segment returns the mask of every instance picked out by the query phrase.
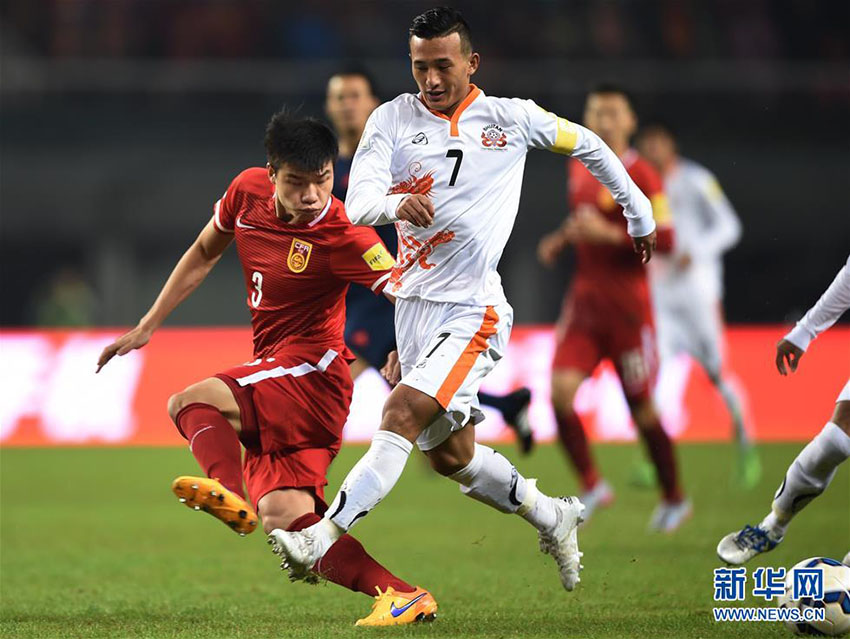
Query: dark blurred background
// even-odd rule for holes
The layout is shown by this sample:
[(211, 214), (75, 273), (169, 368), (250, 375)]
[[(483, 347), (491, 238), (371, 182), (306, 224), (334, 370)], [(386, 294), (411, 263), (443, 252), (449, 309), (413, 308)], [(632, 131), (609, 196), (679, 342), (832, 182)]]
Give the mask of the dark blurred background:
[[(382, 99), (416, 89), (408, 72), (406, 30), (412, 18), (433, 3), (316, 1), (299, 3), (244, 0), (5, 0), (0, 11), (0, 137), (0, 242), (3, 325), (133, 325), (152, 301), (173, 265), (211, 215), (211, 206), (241, 168), (264, 164), (262, 133), (269, 115), (284, 104), (321, 116), (326, 79), (336, 70), (358, 60), (377, 76)], [(682, 152), (713, 169), (743, 220), (744, 237), (726, 259), (727, 318), (734, 322), (778, 322), (796, 318), (824, 289), (850, 252), (850, 1), (685, 0), (553, 1), (519, 2), (457, 2), (471, 24), (483, 65), (474, 80), (489, 94), (530, 98), (565, 117), (580, 120), (585, 90), (600, 80), (621, 82), (635, 93), (641, 116), (664, 119), (678, 131)], [(540, 152), (529, 154), (520, 215), (500, 269), (519, 322), (553, 322), (572, 265), (548, 272), (537, 265), (534, 249), (540, 236), (557, 225), (565, 213), (565, 169), (562, 157)], [(208, 281), (175, 313), (172, 324), (240, 324), (249, 321), (235, 252), (230, 250)]]

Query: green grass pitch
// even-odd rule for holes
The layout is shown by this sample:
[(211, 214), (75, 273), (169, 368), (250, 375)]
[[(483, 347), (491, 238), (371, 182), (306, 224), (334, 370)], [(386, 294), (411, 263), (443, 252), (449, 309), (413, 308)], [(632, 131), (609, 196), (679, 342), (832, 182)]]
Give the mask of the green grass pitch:
[[(460, 495), (455, 484), (432, 475), (415, 454), (395, 491), (353, 531), (375, 557), (408, 581), (430, 588), (441, 606), (436, 623), (405, 628), (355, 629), (352, 623), (369, 611), (372, 600), (329, 583), (314, 587), (289, 583), (260, 533), (241, 539), (209, 516), (182, 508), (169, 492), (170, 481), (175, 475), (198, 472), (194, 461), (186, 449), (59, 449), (2, 451), (2, 521), (0, 525), (0, 635), (4, 637), (327, 637), (399, 636), (444, 637), (790, 637), (782, 624), (712, 622), (712, 569), (720, 565), (713, 552), (720, 536), (748, 522), (755, 523), (767, 511), (773, 492), (801, 444), (761, 445), (765, 472), (761, 484), (749, 493), (730, 488), (731, 447), (719, 445), (681, 445), (680, 460), (686, 485), (695, 505), (695, 516), (674, 536), (649, 535), (644, 529), (657, 495), (627, 486), (626, 478), (638, 448), (625, 445), (597, 446), (599, 463), (618, 493), (614, 506), (598, 513), (580, 535), (585, 567), (579, 588), (571, 594), (562, 591), (553, 561), (538, 551), (535, 532), (518, 517), (502, 515)], [(850, 546), (850, 464), (843, 465), (828, 491), (796, 518), (783, 545), (749, 565), (786, 566), (814, 554), (842, 558)], [(576, 485), (557, 448), (543, 445), (526, 459), (509, 448), (505, 450), (525, 475), (539, 477), (542, 490), (552, 493), (574, 493)], [(348, 446), (332, 467), (330, 488), (334, 490), (363, 449)]]

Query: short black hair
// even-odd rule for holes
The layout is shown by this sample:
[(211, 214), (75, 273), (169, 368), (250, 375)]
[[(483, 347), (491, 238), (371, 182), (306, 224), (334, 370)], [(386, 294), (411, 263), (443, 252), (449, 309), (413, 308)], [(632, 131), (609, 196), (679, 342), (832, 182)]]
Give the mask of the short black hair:
[(636, 102), (632, 93), (623, 86), (612, 82), (601, 82), (592, 87), (587, 96), (594, 95), (621, 95), (626, 101), (633, 112), (637, 113)]
[(461, 48), (464, 53), (471, 53), (473, 49), (470, 27), (459, 11), (449, 7), (436, 7), (428, 10), (414, 18), (409, 30), (409, 39), (414, 36), (424, 39), (430, 39), (448, 36), (453, 33), (458, 33), (461, 41)]
[(361, 77), (367, 82), (372, 96), (379, 99), (380, 93), (379, 89), (374, 77), (368, 69), (361, 65), (357, 64), (350, 64), (344, 66), (338, 71), (333, 74), (330, 78), (339, 77)]
[(638, 138), (648, 134), (660, 134), (665, 135), (675, 141), (677, 137), (675, 130), (670, 124), (663, 120), (658, 118), (651, 118), (646, 120), (644, 125), (640, 129), (638, 133)]
[(298, 118), (285, 108), (273, 115), (266, 128), (264, 141), (268, 162), (277, 172), (283, 164), (290, 164), (299, 170), (312, 172), (321, 170), (328, 162), (336, 162), (339, 152), (337, 138), (327, 124), (313, 117)]

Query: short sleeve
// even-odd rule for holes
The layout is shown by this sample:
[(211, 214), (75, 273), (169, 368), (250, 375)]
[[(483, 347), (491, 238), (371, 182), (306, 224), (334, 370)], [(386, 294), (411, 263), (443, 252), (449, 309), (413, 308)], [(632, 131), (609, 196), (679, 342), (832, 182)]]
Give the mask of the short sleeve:
[(241, 175), (235, 178), (219, 200), (214, 205), (213, 223), (217, 231), (224, 233), (234, 233), (234, 227), (237, 211), (237, 195), (239, 190), (238, 185)]
[(395, 265), (395, 260), (372, 227), (352, 227), (345, 232), (341, 244), (334, 248), (331, 259), (331, 266), (335, 275), (345, 281), (362, 285), (367, 287), (377, 294), (381, 293), (388, 280)]
[(577, 142), (578, 131), (575, 125), (568, 120), (546, 110), (537, 105), (533, 100), (516, 99), (515, 102), (523, 112), (525, 119), (527, 134), (527, 144), (529, 149), (543, 149), (567, 155), (572, 154)]

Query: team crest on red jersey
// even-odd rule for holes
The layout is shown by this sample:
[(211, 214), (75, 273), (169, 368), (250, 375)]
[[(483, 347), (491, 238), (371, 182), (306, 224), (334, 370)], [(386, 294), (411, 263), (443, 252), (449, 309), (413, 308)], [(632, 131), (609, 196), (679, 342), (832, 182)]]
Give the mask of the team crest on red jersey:
[(313, 246), (312, 244), (298, 239), (293, 239), (288, 256), (287, 264), (290, 270), (295, 273), (302, 273), (307, 267)]
[(485, 148), (496, 149), (503, 149), (507, 144), (507, 137), (503, 130), (499, 125), (495, 123), (485, 126), (481, 134), (482, 144)]

